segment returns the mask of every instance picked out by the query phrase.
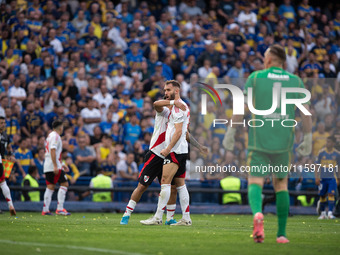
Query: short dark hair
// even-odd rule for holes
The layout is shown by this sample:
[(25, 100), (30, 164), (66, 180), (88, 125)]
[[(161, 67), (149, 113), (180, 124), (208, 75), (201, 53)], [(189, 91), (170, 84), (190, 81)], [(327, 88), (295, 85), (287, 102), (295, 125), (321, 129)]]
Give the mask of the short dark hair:
[(55, 129), (64, 124), (63, 123), (61, 120), (57, 119), (58, 120), (53, 121), (52, 126), (53, 129)]
[(34, 173), (36, 170), (37, 172), (37, 167), (35, 166), (30, 166), (28, 170), (28, 174), (30, 174), (30, 175)]
[(332, 136), (329, 136), (326, 138), (334, 142), (336, 141), (336, 139), (334, 135), (330, 135)]
[(112, 139), (112, 137), (111, 136), (107, 134), (103, 134), (102, 137), (102, 139)]
[(5, 120), (5, 117), (4, 116), (0, 116), (0, 120)]
[(27, 138), (26, 137), (22, 137), (19, 141), (19, 145), (20, 144), (25, 141), (26, 141)]
[(286, 60), (286, 55), (285, 51), (283, 47), (277, 44), (275, 44), (271, 46), (270, 45), (269, 50), (270, 54), (272, 54), (279, 58), (282, 62), (285, 62)]
[(165, 82), (165, 85), (171, 84), (175, 87), (181, 88), (181, 84), (176, 80), (169, 80)]

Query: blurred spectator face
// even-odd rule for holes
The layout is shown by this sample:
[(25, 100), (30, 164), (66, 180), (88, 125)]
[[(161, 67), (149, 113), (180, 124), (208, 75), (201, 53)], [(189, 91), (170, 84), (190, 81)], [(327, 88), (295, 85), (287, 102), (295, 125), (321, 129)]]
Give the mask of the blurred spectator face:
[(98, 126), (96, 126), (93, 131), (94, 132), (94, 136), (98, 137), (101, 136), (102, 132), (100, 127)]
[(28, 64), (27, 65), (31, 63), (31, 55), (27, 54), (28, 55), (25, 55), (24, 59), (24, 63)]
[(320, 122), (317, 127), (318, 132), (321, 134), (323, 134), (325, 131), (325, 124), (322, 122)]
[(45, 158), (45, 152), (43, 148), (41, 148), (42, 149), (39, 149), (38, 153), (38, 157), (41, 161), (42, 160)]
[(5, 110), (5, 112), (6, 118), (10, 118), (12, 116), (12, 112), (11, 108), (7, 107)]
[(59, 106), (57, 109), (57, 113), (59, 117), (64, 115), (64, 106)]
[(132, 153), (130, 153), (128, 154), (126, 160), (128, 165), (129, 164), (130, 165), (134, 160), (134, 154)]
[(28, 144), (27, 143), (27, 139), (22, 139), (19, 145), (19, 147), (23, 150), (25, 150), (27, 148)]
[(136, 115), (132, 115), (131, 118), (131, 124), (133, 125), (137, 125), (138, 123), (138, 119)]
[(34, 106), (33, 102), (29, 102), (26, 107), (26, 109), (29, 113), (33, 113), (34, 111)]
[(83, 149), (86, 145), (86, 137), (84, 136), (80, 136), (78, 139), (78, 144), (81, 149)]
[(93, 99), (89, 99), (88, 104), (88, 108), (91, 110), (95, 107), (95, 103)]

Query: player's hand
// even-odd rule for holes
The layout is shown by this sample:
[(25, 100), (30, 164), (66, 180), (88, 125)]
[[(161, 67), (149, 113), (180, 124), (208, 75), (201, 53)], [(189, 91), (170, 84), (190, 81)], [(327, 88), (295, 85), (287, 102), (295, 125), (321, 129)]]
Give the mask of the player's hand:
[(170, 149), (169, 151), (166, 147), (166, 149), (161, 150), (160, 154), (164, 156), (165, 157), (167, 157), (170, 152)]
[(296, 151), (297, 151), (299, 155), (303, 156), (307, 156), (311, 154), (312, 150), (312, 133), (308, 133), (304, 135), (304, 139), (302, 143), (297, 147)]
[(182, 110), (182, 111), (186, 111), (186, 106), (180, 102), (178, 101), (180, 100), (175, 100), (174, 103), (175, 107), (176, 107)]
[(315, 183), (318, 187), (320, 184), (320, 179), (318, 178), (315, 179)]
[(62, 167), (65, 172), (69, 172), (70, 171), (68, 166), (67, 165), (63, 165)]
[(225, 149), (229, 151), (233, 151), (234, 149), (235, 142), (235, 138), (236, 128), (230, 127), (228, 127), (228, 129), (226, 133), (222, 143)]
[(205, 146), (201, 146), (199, 150), (202, 155), (207, 156), (209, 152), (209, 148)]
[(59, 170), (57, 166), (54, 166), (54, 167), (53, 171), (56, 176), (59, 172)]

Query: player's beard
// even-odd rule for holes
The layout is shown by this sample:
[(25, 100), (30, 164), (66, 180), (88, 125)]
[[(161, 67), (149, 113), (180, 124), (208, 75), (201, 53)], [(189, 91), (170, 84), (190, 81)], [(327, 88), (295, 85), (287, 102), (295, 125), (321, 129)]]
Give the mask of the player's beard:
[(168, 100), (175, 100), (175, 92), (169, 96), (164, 95), (163, 99)]

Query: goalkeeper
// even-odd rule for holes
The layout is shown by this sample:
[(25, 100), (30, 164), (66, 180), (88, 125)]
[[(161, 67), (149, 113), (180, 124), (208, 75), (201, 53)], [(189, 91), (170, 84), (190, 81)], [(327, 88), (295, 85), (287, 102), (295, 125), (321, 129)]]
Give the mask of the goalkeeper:
[[(279, 105), (272, 115), (253, 115), (252, 119), (261, 119), (265, 124), (261, 127), (249, 127), (248, 156), (247, 163), (250, 167), (250, 175), (248, 181), (248, 198), (251, 209), (254, 216), (253, 225), (253, 237), (255, 242), (264, 242), (263, 216), (262, 211), (262, 189), (264, 181), (264, 177), (271, 173), (268, 170), (268, 166), (275, 167), (281, 167), (281, 169), (289, 169), (294, 139), (294, 127), (285, 127), (281, 125), (281, 121), (285, 119), (295, 119), (295, 104), (287, 104), (286, 110), (286, 115), (281, 115), (281, 110)], [(249, 77), (245, 86), (245, 92), (249, 88), (253, 88), (252, 99), (254, 108), (258, 110), (266, 110), (272, 107), (273, 87), (284, 88), (290, 87), (305, 88), (300, 78), (284, 70), (283, 66), (286, 59), (286, 55), (284, 49), (278, 45), (272, 45), (265, 53), (264, 64), (266, 69), (254, 72)], [(278, 222), (277, 243), (288, 243), (286, 232), (286, 226), (289, 210), (288, 177), (287, 179), (288, 171), (273, 172), (273, 183), (276, 196), (276, 202)], [(302, 156), (306, 156), (310, 154), (312, 149), (312, 123), (311, 116), (301, 113), (301, 116), (303, 125), (304, 139), (297, 149), (297, 152)], [(226, 149), (232, 151), (234, 147), (236, 128), (230, 126), (222, 143)], [(293, 99), (300, 99), (305, 97), (302, 93), (288, 93), (286, 98)], [(242, 122), (243, 116), (237, 115), (233, 115), (232, 122)], [(275, 123), (264, 120), (276, 119)], [(308, 110), (310, 109), (307, 104), (302, 105)], [(267, 171), (261, 167), (267, 165)]]

